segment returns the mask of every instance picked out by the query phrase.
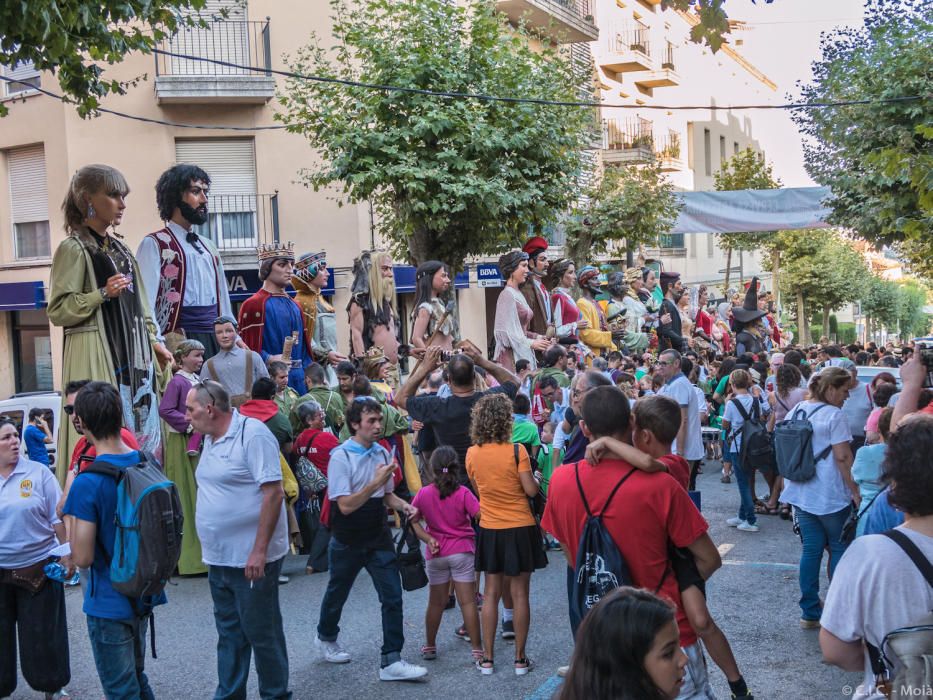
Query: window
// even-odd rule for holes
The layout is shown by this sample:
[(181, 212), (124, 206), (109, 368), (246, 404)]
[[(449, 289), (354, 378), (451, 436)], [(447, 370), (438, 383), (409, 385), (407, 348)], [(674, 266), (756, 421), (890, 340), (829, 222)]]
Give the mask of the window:
[(43, 310), (15, 312), (13, 320), (13, 331), (15, 366), (15, 383), (17, 392), (44, 391), (53, 391), (52, 357), (49, 324), (46, 314)]
[(714, 234), (708, 233), (702, 235), (705, 235), (707, 240), (707, 254), (709, 258), (713, 257), (715, 253), (714, 248), (715, 242), (714, 238)]
[(681, 249), (685, 248), (685, 234), (681, 233), (675, 234), (661, 234), (659, 237), (659, 247), (663, 249)]
[(726, 152), (726, 140), (724, 136), (720, 136), (719, 139), (720, 163), (720, 167), (723, 167), (725, 164), (727, 159)]
[(176, 140), (176, 162), (196, 164), (207, 172), (212, 180), (209, 204), (209, 221), (202, 228), (207, 227), (201, 233), (212, 239), (221, 249), (248, 248), (257, 245), (259, 223), (257, 219), (258, 201), (255, 164), (254, 141), (250, 139)]
[(14, 241), (14, 251), (16, 259), (26, 259), (47, 258), (51, 256), (50, 231), (48, 217), (48, 199), (43, 145), (9, 150), (7, 156), (9, 173), (11, 206)]
[(18, 80), (15, 83), (6, 81), (1, 81), (4, 83), (3, 90), (1, 94), (9, 96), (25, 92), (41, 85), (41, 79), (40, 74), (31, 61), (21, 61), (10, 67), (4, 67), (2, 70), (4, 76)]
[(733, 154), (735, 155), (739, 154), (739, 144), (736, 140), (733, 143)]
[(711, 156), (711, 133), (709, 129), (704, 129), (704, 157), (705, 161), (704, 165), (705, 169), (705, 173), (708, 177), (712, 175)]

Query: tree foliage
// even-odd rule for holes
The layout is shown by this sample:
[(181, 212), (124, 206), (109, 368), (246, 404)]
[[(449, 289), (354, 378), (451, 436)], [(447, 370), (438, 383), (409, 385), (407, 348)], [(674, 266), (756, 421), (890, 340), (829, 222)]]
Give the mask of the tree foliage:
[(870, 324), (875, 327), (885, 327), (889, 329), (895, 329), (898, 321), (898, 286), (896, 282), (872, 276), (862, 297), (862, 313), (869, 318)]
[(908, 279), (899, 284), (897, 296), (897, 311), (898, 325), (901, 339), (906, 341), (914, 337), (925, 336), (929, 334), (931, 322), (930, 315), (923, 310), (927, 300), (927, 290), (916, 281)]
[[(303, 134), (323, 158), (300, 174), (304, 182), (316, 190), (333, 184), (339, 188), (342, 200), (373, 202), (381, 235), (391, 241), (396, 252), (415, 262), (437, 257), (459, 268), (466, 257), (495, 252), (520, 242), (531, 225), (544, 225), (568, 209), (578, 193), (577, 180), (586, 167), (583, 151), (593, 141), (594, 117), (587, 109), (472, 99), (450, 99), (414, 93), (367, 90), (336, 84), (293, 79), (278, 96), (284, 111), (276, 116), (291, 132)], [(418, 89), (528, 97), (546, 100), (576, 100), (583, 81), (592, 81), (592, 75), (579, 76), (565, 51), (548, 46), (535, 50), (523, 28), (511, 29), (487, 0), (474, 0), (461, 4), (440, 0), (371, 0), (365, 3), (334, 0), (333, 48), (325, 48), (317, 36), (289, 62), (296, 72)]]
[(566, 223), (567, 241), (566, 245), (567, 255), (581, 265), (608, 251), (617, 252), (624, 248), (631, 250), (642, 244), (657, 245), (659, 236), (672, 228), (680, 207), (672, 185), (660, 170), (660, 162), (651, 162), (640, 166), (609, 167), (601, 179), (588, 194), (586, 203)]
[(804, 144), (805, 166), (815, 180), (832, 189), (830, 222), (846, 227), (876, 244), (923, 241), (927, 243), (914, 252), (929, 256), (933, 248), (928, 242), (933, 226), (933, 124), (929, 121), (933, 108), (933, 52), (933, 5), (927, 0), (867, 0), (864, 29), (836, 29), (822, 39), (822, 59), (814, 64), (814, 82), (802, 86), (803, 99), (813, 102), (901, 98), (918, 96), (922, 99), (795, 111), (793, 117), (806, 139)]
[[(65, 99), (74, 103), (81, 116), (89, 116), (98, 107), (102, 98), (111, 93), (122, 94), (143, 76), (127, 82), (107, 78), (103, 64), (119, 63), (126, 54), (135, 51), (149, 52), (157, 43), (183, 26), (205, 25), (198, 12), (205, 7), (205, 0), (106, 0), (102, 2), (39, 0), (0, 3), (0, 66), (12, 67), (18, 63), (31, 61), (37, 69), (55, 73)], [(8, 106), (0, 103), (0, 118), (8, 112)]]
[[(701, 21), (691, 29), (690, 36), (691, 41), (698, 44), (705, 43), (715, 54), (726, 40), (726, 35), (730, 33), (730, 27), (728, 17), (724, 9), (725, 0), (662, 0), (662, 6), (666, 8), (670, 7), (685, 12), (693, 10)], [(770, 3), (774, 0), (765, 0), (765, 2)], [(751, 0), (754, 5), (756, 0)]]

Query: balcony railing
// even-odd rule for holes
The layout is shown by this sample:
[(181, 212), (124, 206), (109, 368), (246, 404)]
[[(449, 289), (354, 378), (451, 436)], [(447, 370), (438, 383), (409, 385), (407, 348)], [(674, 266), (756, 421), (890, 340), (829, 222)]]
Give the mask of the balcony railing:
[(659, 158), (667, 160), (677, 160), (681, 158), (681, 151), (680, 134), (676, 132), (670, 132), (665, 136), (655, 137), (655, 153)]
[(593, 0), (496, 0), (497, 9), (507, 15), (510, 21), (514, 24), (524, 21), (528, 27), (548, 35), (552, 39), (563, 43), (588, 42), (597, 39), (599, 34), (593, 15)]
[(654, 150), (654, 137), (652, 131), (653, 121), (638, 117), (633, 119), (606, 119), (605, 142), (605, 149), (610, 150), (624, 150), (639, 149)]
[(277, 192), (273, 194), (236, 194), (212, 195), (208, 204), (210, 217), (206, 223), (198, 227), (199, 233), (211, 239), (221, 251), (249, 250), (261, 244), (279, 242), (279, 222)]
[(673, 45), (669, 42), (667, 42), (666, 46), (663, 50), (662, 55), (662, 60), (661, 65), (662, 69), (675, 70), (674, 51)]
[(617, 33), (614, 38), (615, 42), (614, 50), (619, 52), (626, 51), (634, 51), (650, 57), (651, 53), (650, 46), (650, 34), (648, 28), (642, 27), (628, 27)]
[(263, 21), (226, 21), (206, 22), (205, 26), (183, 27), (174, 35), (162, 41), (158, 48), (164, 51), (194, 57), (190, 59), (156, 53), (156, 75), (193, 76), (223, 76), (264, 75), (259, 72), (213, 62), (220, 61), (225, 63), (271, 69), (271, 47), (269, 39), (269, 20)]

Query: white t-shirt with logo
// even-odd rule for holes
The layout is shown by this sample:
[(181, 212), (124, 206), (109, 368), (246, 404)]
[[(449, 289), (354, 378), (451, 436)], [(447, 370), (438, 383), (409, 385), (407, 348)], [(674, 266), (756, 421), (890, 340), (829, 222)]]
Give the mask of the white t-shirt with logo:
[[(889, 632), (912, 624), (933, 609), (933, 589), (900, 546), (885, 535), (866, 535), (856, 539), (846, 551), (835, 570), (820, 622), (824, 629), (846, 643), (863, 639), (877, 647)], [(877, 699), (885, 697), (874, 690), (874, 677), (867, 652), (865, 652), (863, 684), (857, 688), (853, 697)], [(933, 539), (900, 525), (897, 530), (907, 535), (927, 558), (933, 562)]]
[[(661, 387), (659, 394), (673, 398), (683, 408), (687, 408), (687, 416), (686, 445), (685, 454), (680, 456), (689, 461), (702, 459), (705, 453), (702, 441), (702, 432), (701, 428), (698, 397), (693, 385), (682, 373)], [(671, 448), (674, 454), (679, 454), (676, 438)]]
[[(807, 482), (797, 482), (785, 479), (780, 500), (815, 515), (826, 515), (840, 511), (851, 503), (853, 495), (846, 486), (836, 463), (832, 449), (816, 465), (816, 475)], [(850, 442), (852, 437), (846, 417), (840, 409), (828, 404), (814, 413), (820, 403), (806, 400), (801, 402), (787, 413), (787, 419), (791, 418), (799, 408), (804, 409), (813, 427), (812, 447), (815, 455), (819, 455), (827, 446)]]

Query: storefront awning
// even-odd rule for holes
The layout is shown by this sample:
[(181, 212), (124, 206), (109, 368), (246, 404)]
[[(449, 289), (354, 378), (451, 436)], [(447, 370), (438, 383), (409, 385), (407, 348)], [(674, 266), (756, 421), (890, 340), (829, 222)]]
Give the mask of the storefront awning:
[(34, 310), (46, 306), (44, 284), (40, 281), (30, 281), (26, 282), (0, 283), (0, 311), (17, 311)]

